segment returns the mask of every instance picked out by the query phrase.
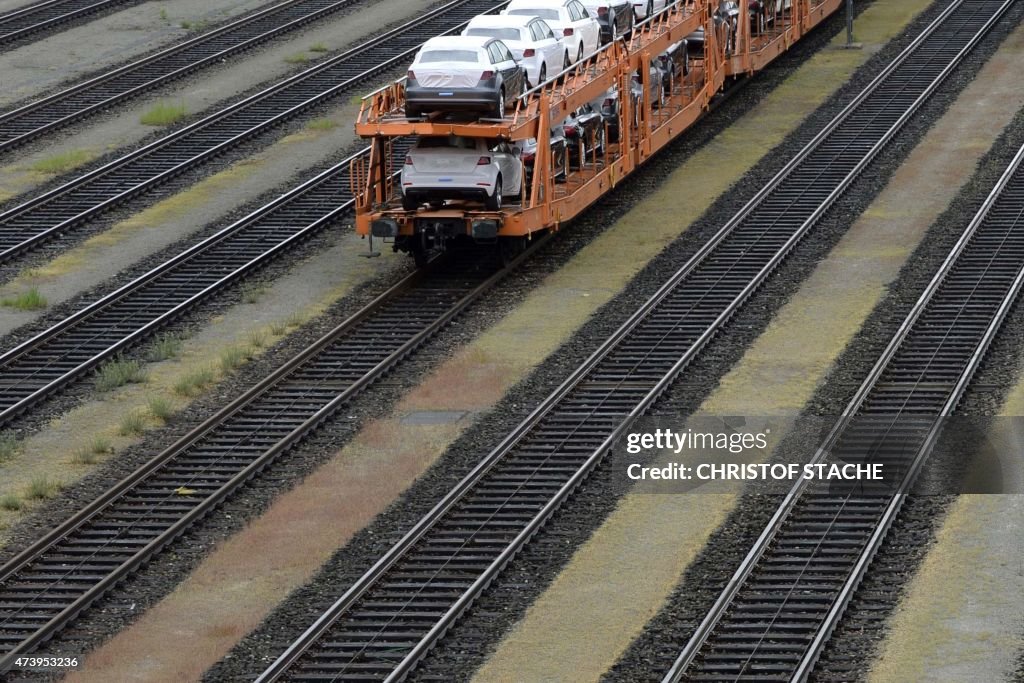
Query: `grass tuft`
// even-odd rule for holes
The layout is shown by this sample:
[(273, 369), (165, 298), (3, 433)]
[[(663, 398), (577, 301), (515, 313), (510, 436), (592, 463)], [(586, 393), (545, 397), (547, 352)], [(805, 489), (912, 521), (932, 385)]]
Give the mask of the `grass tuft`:
[(8, 511), (16, 511), (22, 509), (22, 502), (19, 497), (11, 492), (0, 497), (0, 509)]
[(184, 20), (179, 23), (180, 27), (186, 30), (200, 31), (205, 29), (208, 25), (207, 20), (198, 20), (194, 21)]
[(249, 332), (248, 337), (248, 341), (250, 346), (255, 349), (263, 348), (266, 344), (267, 340), (267, 336), (264, 331), (257, 329)]
[(170, 400), (164, 397), (155, 396), (148, 399), (148, 408), (151, 415), (165, 423), (174, 413), (174, 407)]
[(98, 455), (88, 448), (83, 448), (76, 451), (72, 457), (72, 463), (78, 465), (94, 465), (98, 460)]
[(209, 368), (200, 368), (184, 376), (176, 382), (173, 388), (176, 394), (190, 397), (196, 395), (214, 382), (215, 376), (213, 371)]
[(143, 125), (158, 126), (166, 126), (177, 122), (184, 118), (187, 114), (187, 109), (183, 102), (162, 101), (157, 103), (141, 116), (140, 121)]
[(148, 374), (139, 361), (118, 359), (110, 362), (101, 367), (97, 372), (96, 389), (101, 392), (107, 392), (127, 384), (143, 383), (147, 381)]
[(157, 338), (145, 355), (146, 360), (152, 362), (157, 362), (177, 357), (181, 351), (182, 343), (180, 337), (172, 334), (164, 334)]
[(309, 58), (306, 54), (302, 53), (297, 53), (285, 57), (284, 61), (289, 64), (305, 64), (309, 62)]
[(0, 462), (10, 458), (17, 454), (20, 449), (20, 445), (14, 432), (6, 430), (0, 433)]
[(26, 499), (37, 500), (51, 498), (61, 489), (61, 485), (45, 476), (38, 476), (31, 480), (25, 494)]
[(317, 42), (309, 47), (309, 51), (319, 53), (323, 53), (328, 51), (327, 46), (321, 42)]
[(229, 347), (223, 350), (220, 355), (220, 366), (223, 373), (227, 374), (235, 370), (246, 362), (251, 358), (251, 353), (248, 348), (237, 347)]
[(32, 164), (32, 170), (42, 173), (51, 174), (56, 174), (65, 172), (73, 169), (89, 161), (92, 157), (91, 153), (85, 150), (72, 150), (67, 152), (56, 154), (39, 160)]
[(144, 413), (137, 410), (127, 412), (123, 416), (118, 431), (122, 436), (129, 436), (140, 435), (145, 431), (146, 423), (146, 417)]
[(47, 307), (49, 301), (34, 287), (12, 297), (3, 298), (0, 302), (3, 306), (12, 308), (23, 311), (39, 310)]
[(306, 129), (314, 131), (329, 131), (337, 128), (339, 124), (334, 120), (327, 118), (319, 118), (309, 121), (306, 125)]
[(242, 303), (253, 304), (257, 303), (266, 292), (268, 288), (266, 286), (253, 283), (245, 283), (240, 290)]

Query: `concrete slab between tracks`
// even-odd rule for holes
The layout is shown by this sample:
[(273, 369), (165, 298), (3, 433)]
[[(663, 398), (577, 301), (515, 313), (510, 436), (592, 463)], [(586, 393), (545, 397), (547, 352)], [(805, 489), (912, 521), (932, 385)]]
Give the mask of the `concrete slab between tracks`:
[[(956, 683), (969, 680), (988, 681), (1011, 680), (1018, 664), (1024, 609), (1024, 495), (962, 495), (950, 508), (936, 536), (935, 542), (907, 589), (890, 624), (889, 633), (867, 678), (870, 683), (923, 680), (939, 683)], [(1024, 383), (1019, 380), (1000, 411), (1002, 416), (1024, 416)]]
[[(746, 117), (681, 168), (657, 192), (530, 293), (523, 304), (436, 369), (388, 415), (369, 424), (329, 462), (277, 501), (245, 530), (220, 545), (172, 594), (91, 655), (69, 681), (176, 681), (196, 678), (294, 589), (310, 579), (325, 560), (420, 476), (469, 425), (606, 303), (677, 233), (831, 93), (871, 51), (824, 51)], [(598, 678), (652, 615), (707, 536), (730, 509), (731, 500), (702, 497), (700, 510), (678, 508), (652, 514), (648, 500), (631, 496), (578, 555), (568, 569), (509, 638), (481, 673), (481, 680), (584, 680)], [(909, 217), (904, 193), (875, 208), (879, 213), (835, 249), (834, 260), (823, 265), (706, 408), (762, 413), (771, 406), (750, 402), (750, 381), (776, 383), (776, 411), (798, 411), (833, 358), (856, 330), (930, 222), (944, 207), (928, 174), (939, 168), (962, 165), (963, 179), (986, 145), (968, 153), (954, 152), (932, 140), (945, 155), (936, 167), (919, 168), (911, 192), (925, 194)], [(858, 39), (878, 46), (898, 31), (925, 2), (878, 1), (859, 26)], [(657, 580), (638, 584), (637, 573), (609, 570), (641, 551)], [(425, 425), (402, 420), (417, 411), (466, 412), (460, 420)], [(806, 351), (806, 363), (783, 368), (775, 363), (794, 343)], [(971, 134), (981, 140), (1001, 127), (993, 108)], [(185, 663), (159, 646), (169, 632), (192, 657)], [(658, 496), (665, 505), (689, 505), (683, 496)], [(662, 525), (660, 532), (650, 531), (652, 520)], [(665, 520), (687, 519), (673, 528)]]

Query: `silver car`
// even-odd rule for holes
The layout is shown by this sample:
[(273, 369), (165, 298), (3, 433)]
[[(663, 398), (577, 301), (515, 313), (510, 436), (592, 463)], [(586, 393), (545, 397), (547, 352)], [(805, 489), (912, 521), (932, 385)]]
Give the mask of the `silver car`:
[(500, 210), (505, 196), (520, 195), (523, 178), (523, 166), (519, 152), (502, 141), (451, 136), (421, 137), (406, 157), (400, 176), (404, 209), (412, 211), (424, 203), (435, 203), (458, 199), (482, 202), (490, 210)]

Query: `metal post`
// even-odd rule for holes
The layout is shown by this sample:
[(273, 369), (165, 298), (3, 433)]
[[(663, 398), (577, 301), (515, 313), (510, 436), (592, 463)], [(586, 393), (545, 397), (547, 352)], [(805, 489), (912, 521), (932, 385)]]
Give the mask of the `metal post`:
[(846, 15), (847, 37), (847, 47), (852, 47), (853, 43), (853, 0), (846, 0)]

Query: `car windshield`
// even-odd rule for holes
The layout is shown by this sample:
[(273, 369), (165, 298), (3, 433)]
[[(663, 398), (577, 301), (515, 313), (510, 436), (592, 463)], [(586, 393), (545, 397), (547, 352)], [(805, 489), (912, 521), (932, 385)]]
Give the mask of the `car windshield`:
[(467, 35), (472, 36), (487, 37), (491, 37), (503, 40), (517, 41), (520, 40), (520, 33), (518, 28), (496, 28), (472, 28), (467, 30)]
[(535, 9), (531, 8), (521, 8), (507, 11), (510, 15), (527, 16), (535, 16), (547, 20), (559, 20), (559, 13), (557, 9), (549, 9), (539, 8)]
[(417, 145), (417, 149), (442, 148), (469, 149), (475, 149), (476, 145), (474, 140), (468, 138), (453, 136), (448, 136), (444, 137), (423, 137), (418, 140)]
[(422, 52), (419, 57), (419, 62), (422, 63), (451, 61), (458, 62), (478, 62), (478, 53), (474, 50), (435, 49)]

